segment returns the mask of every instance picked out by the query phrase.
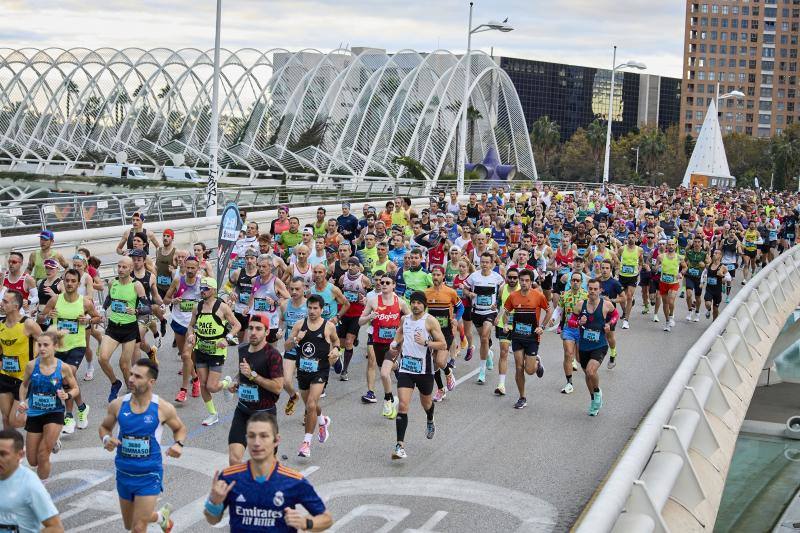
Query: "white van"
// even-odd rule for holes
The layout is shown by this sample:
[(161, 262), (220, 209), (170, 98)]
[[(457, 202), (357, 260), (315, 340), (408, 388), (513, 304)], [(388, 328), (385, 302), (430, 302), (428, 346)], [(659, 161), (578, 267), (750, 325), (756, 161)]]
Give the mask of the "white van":
[(147, 179), (147, 177), (139, 166), (124, 164), (112, 163), (104, 164), (102, 176), (107, 177), (120, 178), (125, 179), (129, 178), (134, 179)]
[(162, 174), (167, 181), (177, 181), (198, 183), (203, 181), (195, 170), (188, 167), (166, 166), (162, 168)]

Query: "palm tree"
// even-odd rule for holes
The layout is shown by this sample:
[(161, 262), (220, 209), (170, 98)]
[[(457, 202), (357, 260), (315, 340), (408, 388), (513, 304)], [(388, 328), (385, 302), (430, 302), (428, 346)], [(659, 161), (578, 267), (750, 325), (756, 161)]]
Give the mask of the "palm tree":
[(91, 96), (87, 101), (83, 110), (87, 132), (92, 129), (103, 107), (103, 104), (101, 98), (97, 96)]
[(640, 157), (644, 164), (646, 170), (653, 184), (655, 180), (655, 176), (654, 172), (659, 158), (665, 154), (667, 150), (666, 140), (663, 132), (656, 129), (652, 129), (643, 133), (640, 137), (639, 151)]
[(115, 122), (117, 126), (120, 126), (122, 119), (122, 115), (124, 108), (125, 104), (130, 103), (130, 97), (127, 92), (124, 88), (119, 88), (115, 95)]
[(71, 100), (73, 96), (77, 96), (79, 92), (78, 86), (71, 80), (67, 80), (65, 83), (66, 89), (66, 115), (67, 121), (69, 117), (71, 104)]
[(469, 126), (468, 130), (469, 156), (469, 162), (474, 162), (474, 137), (475, 123), (483, 117), (479, 110), (472, 106), (469, 106), (467, 112), (467, 118)]
[(600, 175), (599, 171), (600, 165), (600, 158), (605, 147), (606, 139), (606, 129), (600, 121), (599, 119), (595, 119), (588, 127), (586, 131), (586, 137), (591, 149), (595, 165), (595, 179), (599, 180)]
[(168, 84), (163, 87), (160, 90), (157, 96), (159, 99), (163, 99), (169, 94), (171, 90), (171, 86)]
[(774, 189), (781, 190), (785, 188), (786, 177), (795, 174), (800, 163), (800, 140), (791, 134), (791, 136), (783, 134), (774, 138), (770, 146), (770, 154), (773, 162), (774, 180)]
[(548, 169), (548, 157), (550, 150), (556, 148), (560, 141), (560, 128), (557, 122), (551, 120), (549, 116), (541, 116), (532, 125), (530, 136), (531, 142), (536, 148), (542, 152), (543, 162), (543, 168)]

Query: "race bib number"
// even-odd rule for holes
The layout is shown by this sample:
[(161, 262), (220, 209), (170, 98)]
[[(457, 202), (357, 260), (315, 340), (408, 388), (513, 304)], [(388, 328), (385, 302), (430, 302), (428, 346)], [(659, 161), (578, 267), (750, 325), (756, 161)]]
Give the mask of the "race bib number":
[(418, 374), (422, 372), (422, 360), (417, 358), (407, 356), (403, 356), (400, 365), (400, 369), (410, 373), (414, 373)]
[(238, 390), (238, 395), (240, 400), (244, 402), (249, 402), (254, 403), (259, 401), (259, 390), (257, 386), (249, 384), (240, 384)]
[(121, 439), (121, 454), (123, 457), (134, 458), (144, 458), (150, 455), (150, 436), (123, 436)]
[(476, 305), (481, 306), (489, 307), (492, 305), (493, 297), (492, 295), (477, 295), (476, 301)]
[(570, 272), (570, 268), (567, 266), (561, 266), (558, 271), (560, 275), (565, 275), (569, 273)]
[(211, 354), (215, 353), (217, 348), (216, 341), (212, 340), (203, 339), (199, 339), (196, 344), (196, 349), (200, 352), (206, 354)]
[(53, 394), (47, 394), (33, 393), (31, 399), (31, 404), (34, 409), (41, 410), (54, 410), (56, 407), (56, 396)]
[(716, 286), (718, 283), (718, 281), (716, 277), (709, 277), (707, 281), (708, 285), (711, 286)]
[(791, 241), (795, 239), (795, 234), (793, 233), (787, 233), (786, 235), (786, 239)]
[(585, 248), (579, 248), (577, 249), (578, 255), (582, 256), (586, 254), (587, 249)]
[(317, 372), (319, 368), (319, 361), (315, 359), (301, 358), (299, 362), (299, 370), (306, 372)]
[(687, 273), (689, 276), (696, 277), (700, 276), (700, 270), (697, 268), (688, 268)]
[(110, 308), (112, 312), (121, 313), (127, 313), (127, 303), (123, 301), (119, 300), (112, 300)]
[(157, 285), (164, 286), (168, 286), (171, 284), (172, 280), (170, 276), (166, 275), (158, 275), (157, 278)]
[(3, 355), (2, 360), (2, 370), (5, 372), (20, 372), (21, 370), (19, 360), (19, 358), (15, 356), (11, 356)]
[(74, 334), (78, 333), (79, 325), (77, 320), (58, 319), (57, 324), (57, 329), (66, 331), (70, 334)]
[(350, 302), (357, 302), (358, 300), (358, 293), (354, 291), (344, 291), (344, 295), (346, 299)]
[(253, 307), (255, 311), (260, 311), (265, 312), (269, 310), (269, 306), (266, 299), (260, 298), (255, 298), (254, 301)]
[(634, 267), (630, 265), (622, 265), (621, 272), (623, 274), (628, 274), (626, 275), (634, 274)]
[(182, 299), (179, 305), (179, 307), (180, 311), (185, 312), (191, 312), (195, 309), (196, 301), (194, 300), (190, 300)]
[(328, 318), (332, 316), (333, 314), (332, 308), (330, 303), (325, 303), (325, 304), (323, 308), (323, 317)]
[(378, 337), (381, 339), (390, 340), (395, 338), (396, 334), (397, 328), (391, 327), (380, 327), (378, 331)]
[(518, 322), (514, 324), (514, 330), (516, 334), (523, 335), (531, 335), (533, 331), (533, 328), (531, 324), (521, 323)]
[(726, 264), (726, 269), (730, 271), (735, 270), (737, 265), (734, 263), (729, 263), (731, 264)]
[(246, 304), (249, 302), (251, 294), (252, 293), (248, 293), (244, 292), (239, 294), (239, 303), (247, 305)]
[(463, 298), (463, 289), (459, 287), (459, 288), (456, 289), (456, 292), (459, 298)]
[(746, 248), (752, 248), (756, 247), (756, 242), (750, 241), (745, 241), (744, 246)]
[(665, 283), (674, 283), (675, 281), (675, 276), (671, 274), (667, 274), (663, 273), (661, 275), (661, 280)]
[(598, 342), (600, 338), (600, 332), (595, 330), (585, 329), (583, 332), (583, 337), (586, 341), (591, 342)]

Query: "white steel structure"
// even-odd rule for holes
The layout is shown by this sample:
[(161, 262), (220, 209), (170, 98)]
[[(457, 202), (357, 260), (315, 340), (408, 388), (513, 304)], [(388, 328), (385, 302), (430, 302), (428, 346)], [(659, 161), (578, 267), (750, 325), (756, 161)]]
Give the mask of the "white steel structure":
[[(374, 49), (290, 52), (286, 50), (221, 50), (219, 153), (221, 172), (236, 170), (251, 175), (293, 176), (304, 175), (324, 181), (332, 176), (371, 176), (398, 177), (406, 171), (396, 158), (406, 156), (420, 162), (428, 179), (435, 180), (444, 174), (454, 175), (463, 101), (465, 58), (441, 49), (424, 55), (408, 49), (390, 55)], [(119, 158), (156, 170), (165, 165), (182, 164), (205, 170), (209, 166), (210, 110), (214, 51), (153, 49), (103, 49), (0, 49), (0, 163), (64, 164), (68, 168), (112, 162)], [(474, 108), (466, 132), (468, 157), (479, 161), (491, 147), (511, 159), (504, 163), (516, 165), (520, 174), (535, 180), (537, 175), (524, 116), (513, 84), (492, 58), (481, 52), (471, 53), (468, 107)]]

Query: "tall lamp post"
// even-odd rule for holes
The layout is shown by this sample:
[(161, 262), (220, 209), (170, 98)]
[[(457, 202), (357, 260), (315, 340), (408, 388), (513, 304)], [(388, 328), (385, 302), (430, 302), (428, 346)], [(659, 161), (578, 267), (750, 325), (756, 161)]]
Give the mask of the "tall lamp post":
[(609, 108), (607, 120), (607, 129), (604, 166), (603, 175), (603, 182), (604, 188), (609, 180), (610, 154), (610, 148), (613, 114), (614, 91), (615, 85), (615, 74), (617, 70), (628, 68), (633, 68), (643, 70), (647, 68), (644, 63), (631, 60), (616, 66), (616, 53), (617, 47), (613, 46), (611, 78), (611, 83), (609, 97)]
[(218, 167), (218, 140), (219, 118), (218, 103), (219, 95), (220, 61), (220, 41), (221, 19), (221, 8), (222, 0), (216, 0), (216, 23), (214, 57), (213, 83), (211, 109), (211, 120), (209, 142), (209, 151), (210, 149), (208, 180), (206, 190), (206, 198), (207, 202), (206, 217), (217, 216), (217, 187), (219, 170)]
[(488, 31), (493, 31), (508, 32), (513, 31), (513, 27), (507, 23), (507, 18), (504, 22), (490, 21), (472, 28), (472, 20), (473, 2), (470, 2), (469, 13), (467, 49), (465, 60), (465, 73), (464, 94), (462, 106), (459, 147), (457, 161), (457, 190), (459, 195), (464, 195), (465, 189), (466, 141), (467, 117), (469, 102), (469, 89), (471, 73), (471, 40), (472, 34)]

